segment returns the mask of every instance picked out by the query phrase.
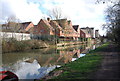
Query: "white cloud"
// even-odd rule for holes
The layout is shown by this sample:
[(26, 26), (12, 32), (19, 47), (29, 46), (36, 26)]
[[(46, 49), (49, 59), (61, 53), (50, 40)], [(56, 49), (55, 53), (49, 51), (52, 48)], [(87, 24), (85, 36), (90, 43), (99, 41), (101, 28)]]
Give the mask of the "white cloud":
[[(57, 6), (62, 7), (60, 8), (64, 11), (62, 12), (65, 13), (65, 17), (67, 15), (69, 19), (71, 19), (74, 25), (75, 24), (79, 24), (81, 28), (82, 27), (87, 27), (85, 26), (95, 27), (95, 29), (97, 29), (101, 30), (101, 26), (105, 21), (104, 22), (104, 17), (103, 13), (104, 15), (104, 11), (106, 7), (106, 5), (104, 4), (95, 4), (95, 0), (45, 0), (45, 3), (43, 5), (44, 8), (49, 9), (53, 8), (53, 7)], [(103, 35), (103, 31), (104, 30), (100, 31), (101, 35)], [(57, 4), (55, 5), (53, 5), (53, 2)]]
[[(103, 14), (105, 7), (106, 9), (106, 5), (104, 4), (97, 4), (96, 6), (95, 1), (96, 0), (33, 0), (35, 1), (31, 0), (3, 0), (9, 2), (10, 8), (11, 6), (11, 11), (13, 11), (16, 15), (19, 18), (23, 21), (33, 21), (34, 24), (37, 24), (40, 19), (47, 15), (45, 12), (50, 9), (51, 9), (56, 6), (61, 7), (62, 10), (65, 15), (66, 16), (71, 20), (73, 24), (77, 24), (81, 26), (80, 27), (90, 26), (91, 27), (95, 27), (95, 29), (99, 29), (101, 30), (101, 26), (104, 22), (104, 12)], [(101, 31), (99, 32), (103, 33)], [(44, 11), (44, 15), (43, 13)]]
[[(2, 23), (6, 20), (7, 16), (13, 15), (14, 13), (9, 4), (9, 1), (7, 0), (0, 0), (0, 23)], [(6, 6), (6, 4), (7, 4), (7, 5)]]
[[(22, 21), (31, 21), (35, 24), (37, 24), (40, 19), (41, 19), (43, 15), (40, 9), (39, 8), (39, 4), (37, 3), (31, 3), (33, 2), (28, 3), (27, 0), (6, 0), (7, 3), (8, 1), (11, 9), (9, 10), (13, 11), (13, 14), (14, 12), (16, 16)], [(6, 9), (8, 8), (5, 9), (7, 10), (10, 8)], [(8, 3), (5, 4), (8, 5)], [(8, 16), (9, 18), (9, 15)]]

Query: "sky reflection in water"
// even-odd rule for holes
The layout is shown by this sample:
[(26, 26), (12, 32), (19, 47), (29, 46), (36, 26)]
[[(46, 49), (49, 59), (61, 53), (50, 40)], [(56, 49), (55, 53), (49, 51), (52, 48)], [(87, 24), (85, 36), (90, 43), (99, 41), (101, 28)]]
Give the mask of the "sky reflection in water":
[[(49, 73), (51, 71), (57, 67), (59, 67), (63, 64), (65, 63), (69, 63), (69, 62), (77, 60), (77, 59), (82, 57), (86, 55), (85, 53), (95, 48), (95, 46), (92, 46), (92, 48), (85, 46), (81, 47), (83, 48), (80, 47), (76, 49), (65, 50), (57, 51), (60, 53), (55, 54), (55, 52), (53, 53), (52, 51), (51, 53), (47, 51), (45, 51), (51, 54), (39, 54), (40, 52), (35, 53), (21, 54), (9, 54), (11, 56), (8, 56), (8, 54), (5, 55), (4, 53), (3, 55), (3, 59), (7, 59), (6, 60), (3, 61), (3, 63), (5, 67), (4, 69), (9, 70), (15, 73), (19, 78), (20, 79), (38, 79), (43, 77)], [(19, 59), (18, 57), (22, 58), (22, 60), (21, 60), (17, 60)], [(11, 58), (10, 57), (14, 57), (15, 58), (9, 59), (7, 58)], [(13, 63), (12, 65), (8, 65), (11, 64), (12, 61)], [(23, 57), (24, 58), (26, 58), (26, 60), (24, 59), (23, 61)], [(32, 57), (32, 61), (31, 59)]]
[[(15, 74), (20, 78), (18, 79), (38, 79), (44, 76), (54, 69), (55, 69), (56, 66), (45, 67), (41, 67), (39, 63), (38, 64), (37, 60), (34, 60), (33, 63), (22, 62), (18, 65), (17, 63), (16, 66), (16, 70)], [(18, 68), (18, 66), (19, 66), (19, 67)]]

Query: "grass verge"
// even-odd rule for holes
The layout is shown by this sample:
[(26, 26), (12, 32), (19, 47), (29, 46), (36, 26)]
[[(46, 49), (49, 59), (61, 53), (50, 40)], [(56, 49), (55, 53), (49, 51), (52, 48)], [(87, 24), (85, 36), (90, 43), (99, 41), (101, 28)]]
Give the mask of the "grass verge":
[(35, 49), (37, 49), (49, 47), (49, 43), (39, 40), (26, 40), (18, 41), (14, 38), (10, 38), (9, 40), (2, 40), (2, 53), (16, 52), (25, 51)]
[(61, 70), (63, 71), (59, 76), (55, 77), (55, 76), (48, 80), (59, 80), (57, 81), (61, 80), (65, 80), (68, 79), (66, 80), (70, 79), (68, 80), (77, 79), (89, 79), (89, 76), (91, 72), (95, 72), (99, 67), (101, 63), (103, 57), (101, 57), (103, 56), (99, 54), (103, 51), (104, 51), (104, 47), (105, 48), (110, 44), (108, 43), (104, 44), (103, 45), (99, 47), (94, 50), (90, 51), (87, 55), (86, 53), (86, 56), (82, 57), (79, 59), (75, 61), (68, 64), (63, 65), (62, 67), (58, 68), (51, 72), (51, 73), (57, 71)]

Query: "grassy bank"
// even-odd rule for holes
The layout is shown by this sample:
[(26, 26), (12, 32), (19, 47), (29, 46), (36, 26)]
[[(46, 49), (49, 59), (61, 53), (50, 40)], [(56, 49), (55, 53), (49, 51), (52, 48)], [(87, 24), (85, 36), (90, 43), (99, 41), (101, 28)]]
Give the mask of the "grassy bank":
[[(42, 48), (49, 47), (50, 44), (47, 42), (39, 40), (31, 40), (17, 41), (16, 39), (12, 38), (8, 40), (2, 40), (2, 53), (14, 52), (25, 51), (33, 49), (38, 49)], [(51, 44), (52, 44), (52, 43), (51, 42)]]
[[(25, 51), (33, 49), (39, 49), (48, 47), (53, 48), (59, 47), (58, 46), (57, 46), (55, 41), (43, 40), (36, 40), (38, 39), (34, 40), (36, 39), (26, 40), (18, 41), (14, 38), (8, 38), (10, 39), (5, 40), (7, 39), (3, 39), (2, 42), (2, 53), (17, 52)], [(62, 49), (65, 48), (67, 48), (71, 46), (71, 45), (76, 45), (82, 43), (79, 41), (80, 42), (76, 41), (76, 44), (75, 41), (63, 41), (64, 42), (58, 44), (62, 44), (62, 43), (67, 42), (66, 46), (65, 44), (64, 46), (65, 47), (61, 46), (58, 48), (64, 47)], [(72, 44), (73, 42), (75, 43), (73, 44)]]
[[(103, 51), (105, 47), (107, 47), (108, 44), (103, 44), (103, 45), (94, 50), (90, 51), (88, 55), (87, 53), (86, 56), (82, 57), (79, 59), (75, 61), (68, 64), (63, 65), (62, 67), (58, 68), (51, 72), (49, 76), (44, 78), (45, 79), (50, 78), (48, 77), (53, 75), (55, 77), (52, 77), (52, 80), (61, 80), (59, 81), (64, 80), (68, 79), (66, 80), (71, 79), (89, 79), (90, 75), (90, 73), (96, 71), (98, 68), (101, 62), (103, 57), (99, 54), (99, 53)], [(56, 72), (61, 72), (59, 76), (54, 74)]]

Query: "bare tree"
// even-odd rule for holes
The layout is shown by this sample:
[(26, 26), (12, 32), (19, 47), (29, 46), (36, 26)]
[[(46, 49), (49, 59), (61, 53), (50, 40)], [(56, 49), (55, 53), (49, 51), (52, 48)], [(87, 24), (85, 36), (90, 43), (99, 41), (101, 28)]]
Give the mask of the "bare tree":
[(114, 4), (118, 2), (120, 0), (96, 0), (95, 2), (96, 4), (103, 3), (104, 4), (109, 3), (113, 3)]
[(57, 19), (66, 18), (63, 13), (61, 9), (61, 8), (56, 7), (50, 10), (48, 10), (48, 16), (52, 19)]
[(108, 7), (105, 13), (106, 17), (106, 25), (105, 23), (104, 28), (108, 29), (107, 30), (107, 35), (109, 38), (110, 39), (114, 42), (120, 45), (120, 37), (119, 39), (120, 35), (120, 0), (116, 3), (113, 4), (115, 5), (111, 5), (113, 6)]
[(7, 29), (12, 32), (18, 32), (20, 28), (20, 21), (17, 17), (16, 19), (16, 16), (12, 15), (13, 16), (8, 17), (6, 24)]

